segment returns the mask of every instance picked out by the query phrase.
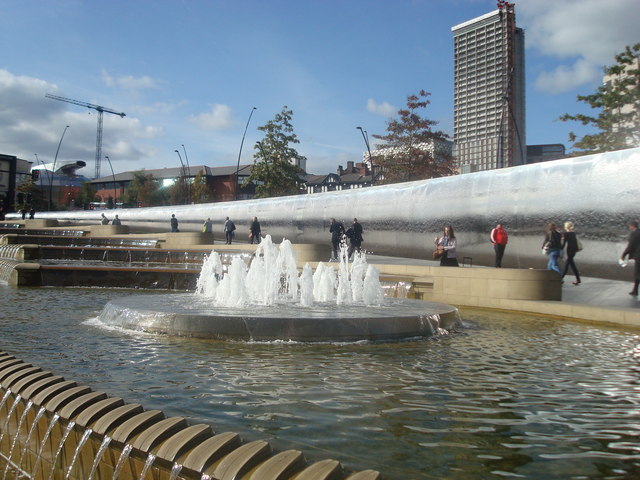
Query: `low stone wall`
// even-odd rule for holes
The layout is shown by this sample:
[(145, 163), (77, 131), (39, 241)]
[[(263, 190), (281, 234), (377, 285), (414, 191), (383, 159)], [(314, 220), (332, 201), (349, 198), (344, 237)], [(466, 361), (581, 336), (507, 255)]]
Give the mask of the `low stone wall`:
[(3, 478), (74, 479), (125, 479), (184, 480), (199, 479), (240, 480), (342, 480), (379, 480), (382, 476), (376, 471), (345, 472), (338, 461), (329, 459), (312, 463), (307, 461), (300, 450), (274, 452), (268, 442), (260, 440), (247, 443), (235, 432), (214, 433), (211, 426), (203, 424), (191, 425), (182, 417), (167, 417), (159, 410), (145, 411), (140, 404), (126, 404), (123, 399), (111, 397), (21, 361), (4, 352), (0, 352), (0, 470)]

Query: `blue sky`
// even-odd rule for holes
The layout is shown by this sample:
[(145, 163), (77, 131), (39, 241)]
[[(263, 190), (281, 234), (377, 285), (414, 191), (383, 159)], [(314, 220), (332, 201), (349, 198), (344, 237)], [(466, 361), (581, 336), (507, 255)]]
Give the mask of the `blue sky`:
[[(97, 118), (96, 111), (43, 97), (50, 93), (126, 112), (126, 117), (104, 114), (103, 154), (109, 156), (116, 171), (180, 166), (175, 150), (186, 149), (190, 165), (235, 165), (248, 116), (256, 106), (243, 147), (242, 163), (252, 163), (253, 145), (263, 137), (257, 127), (269, 121), (286, 105), (294, 111), (292, 123), (300, 142), (296, 150), (307, 157), (309, 173), (327, 173), (350, 160), (360, 161), (365, 147), (358, 125), (371, 134), (384, 134), (387, 120), (406, 104), (406, 97), (423, 89), (431, 93), (431, 104), (424, 115), (439, 122), (441, 130), (453, 134), (453, 39), (450, 27), (496, 9), (496, 1), (474, 0), (225, 0), (93, 0), (0, 0), (0, 46), (0, 152), (29, 160), (52, 161), (63, 130), (69, 124), (58, 160), (86, 160), (87, 166), (78, 173), (93, 176)], [(638, 0), (529, 0), (516, 3), (517, 24), (525, 29), (527, 80), (527, 144), (565, 143), (569, 131), (584, 132), (579, 125), (555, 121), (561, 114), (586, 111), (575, 95), (592, 93), (600, 82), (602, 65), (613, 63), (613, 55), (640, 39), (637, 20), (640, 16)], [(108, 166), (103, 160), (101, 174), (109, 175)]]

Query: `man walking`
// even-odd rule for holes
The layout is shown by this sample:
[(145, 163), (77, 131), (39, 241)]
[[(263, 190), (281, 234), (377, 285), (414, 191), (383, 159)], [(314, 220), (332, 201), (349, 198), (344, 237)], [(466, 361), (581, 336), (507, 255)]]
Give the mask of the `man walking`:
[(331, 260), (337, 261), (341, 242), (343, 238), (345, 230), (343, 223), (335, 220), (335, 218), (331, 218), (329, 231), (331, 235), (332, 251), (332, 255)]
[(623, 262), (626, 256), (635, 260), (634, 277), (634, 285), (632, 291), (628, 293), (633, 296), (638, 296), (638, 289), (640, 282), (640, 232), (637, 221), (631, 221), (628, 226), (630, 233), (627, 247), (625, 249), (622, 254), (621, 259)]
[(506, 231), (499, 222), (494, 229), (491, 230), (490, 239), (494, 247), (495, 255), (495, 268), (501, 268), (502, 259), (508, 242), (508, 236)]
[(236, 228), (234, 222), (229, 219), (227, 216), (224, 225), (224, 230), (226, 242), (225, 243), (229, 245), (231, 245), (234, 234), (233, 232), (234, 232)]

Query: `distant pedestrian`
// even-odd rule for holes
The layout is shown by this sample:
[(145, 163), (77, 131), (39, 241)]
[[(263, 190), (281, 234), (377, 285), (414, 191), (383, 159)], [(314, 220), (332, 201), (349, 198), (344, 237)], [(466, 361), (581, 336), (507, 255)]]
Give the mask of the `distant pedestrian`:
[(635, 260), (634, 277), (634, 283), (632, 291), (628, 293), (633, 296), (638, 296), (638, 289), (640, 282), (640, 232), (637, 221), (632, 221), (627, 225), (630, 232), (627, 246), (623, 252), (621, 258), (623, 262), (626, 256), (627, 256), (631, 259)]
[(567, 258), (562, 276), (564, 278), (570, 268), (570, 266), (577, 280), (571, 283), (576, 286), (581, 283), (580, 276), (577, 266), (575, 265), (574, 258), (579, 249), (579, 244), (574, 228), (574, 224), (569, 221), (564, 223), (564, 227), (565, 231), (562, 235), (562, 249), (566, 248)]
[(208, 218), (204, 221), (203, 226), (203, 233), (213, 233), (213, 223), (210, 218)]
[(224, 225), (224, 230), (226, 242), (225, 243), (231, 246), (234, 235), (234, 232), (236, 228), (235, 223), (228, 218), (227, 216)]
[(495, 268), (502, 268), (502, 261), (508, 240), (508, 235), (506, 231), (499, 222), (493, 230), (492, 228), (490, 235), (490, 240), (494, 247), (495, 255)]
[(255, 215), (250, 226), (250, 243), (253, 244), (255, 243), (258, 244), (260, 243), (261, 235), (261, 229), (260, 224), (257, 217)]
[(170, 222), (171, 230), (171, 232), (179, 232), (178, 225), (179, 224), (178, 220), (175, 216), (175, 214), (172, 214)]
[(354, 251), (361, 252), (361, 245), (364, 240), (362, 235), (363, 231), (363, 228), (356, 218), (354, 217), (352, 225), (345, 233), (349, 241), (348, 257), (351, 258), (354, 252)]
[(23, 220), (25, 220), (26, 216), (26, 212), (27, 213), (25, 208), (21, 209), (20, 211), (22, 219)]
[(549, 222), (546, 227), (545, 232), (545, 238), (543, 244), (543, 250), (548, 258), (547, 270), (552, 270), (560, 274), (559, 259), (562, 252), (561, 234), (557, 230), (557, 225), (553, 222)]
[(338, 253), (340, 248), (340, 244), (344, 237), (345, 231), (343, 223), (334, 219), (336, 218), (331, 218), (329, 231), (331, 234), (332, 251), (332, 255), (331, 260), (338, 260)]
[(454, 231), (452, 226), (448, 225), (443, 228), (443, 237), (435, 237), (434, 242), (437, 248), (441, 249), (445, 252), (440, 258), (440, 266), (458, 267), (459, 265), (457, 258), (457, 242)]
[(105, 215), (103, 212), (101, 215), (101, 224), (103, 225), (107, 225), (109, 224), (109, 220)]
[(111, 223), (113, 224), (111, 225), (121, 225), (121, 220), (120, 220), (118, 215), (116, 214), (114, 218)]
[(35, 210), (32, 206), (29, 211), (29, 217), (30, 219), (34, 219), (35, 215)]

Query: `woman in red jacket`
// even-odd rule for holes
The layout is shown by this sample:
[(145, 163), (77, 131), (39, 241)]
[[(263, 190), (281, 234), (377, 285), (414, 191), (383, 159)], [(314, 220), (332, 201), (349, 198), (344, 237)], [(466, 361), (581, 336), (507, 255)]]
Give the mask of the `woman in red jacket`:
[(506, 246), (508, 242), (508, 236), (506, 231), (499, 222), (494, 229), (492, 229), (490, 236), (491, 242), (494, 246), (495, 256), (495, 268), (501, 268), (502, 259), (505, 251)]

